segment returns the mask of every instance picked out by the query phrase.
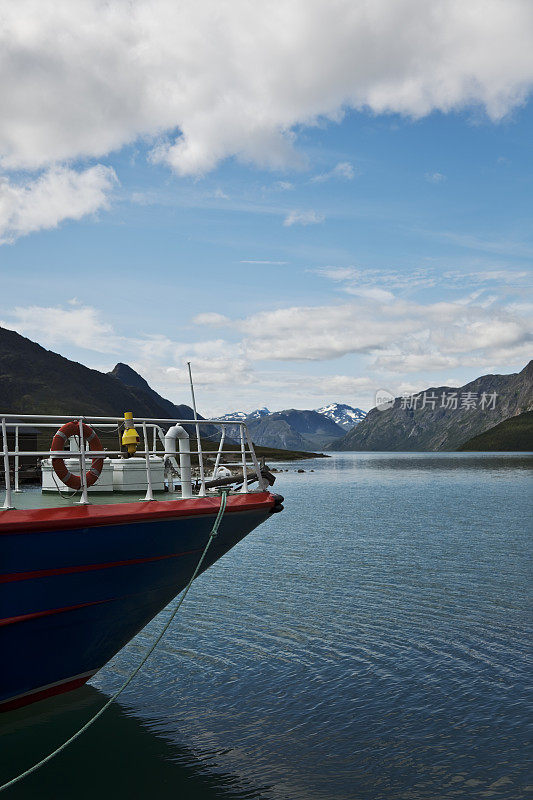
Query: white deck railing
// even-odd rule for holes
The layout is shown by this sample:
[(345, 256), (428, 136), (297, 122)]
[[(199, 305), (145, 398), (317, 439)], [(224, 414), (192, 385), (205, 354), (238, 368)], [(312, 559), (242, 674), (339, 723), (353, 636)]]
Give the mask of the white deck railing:
[[(174, 492), (174, 476), (176, 472), (180, 483), (182, 497), (205, 497), (209, 489), (210, 480), (206, 478), (206, 465), (207, 457), (215, 459), (211, 478), (216, 481), (218, 469), (223, 466), (241, 469), (241, 474), (235, 477), (235, 483), (242, 484), (240, 492), (248, 493), (250, 482), (258, 482), (261, 491), (266, 487), (246, 425), (242, 420), (190, 420), (143, 418), (133, 418), (133, 423), (143, 441), (143, 449), (136, 449), (135, 456), (145, 456), (146, 468), (146, 500), (153, 500), (153, 489), (151, 456), (156, 456), (164, 459), (169, 491)], [(57, 458), (78, 458), (80, 463), (81, 493), (80, 505), (89, 503), (86, 462), (87, 458), (125, 457), (124, 450), (87, 451), (83, 428), (83, 422), (89, 425), (98, 433), (120, 433), (125, 418), (119, 417), (101, 417), (81, 415), (40, 415), (0, 414), (2, 450), (0, 454), (5, 484), (5, 494), (4, 509), (14, 509), (13, 492), (20, 492), (20, 458), (29, 457), (50, 459)], [(20, 450), (20, 436), (28, 429), (37, 429), (44, 433), (70, 421), (79, 421), (79, 450), (62, 451), (42, 450)], [(179, 453), (180, 467), (176, 469), (176, 450), (165, 450), (165, 430), (174, 425), (195, 427), (196, 437), (185, 434)], [(220, 432), (217, 449), (206, 451), (202, 442), (201, 426), (216, 427)], [(227, 425), (239, 426), (239, 442), (235, 444), (235, 449), (223, 449), (227, 443), (226, 430)], [(181, 479), (191, 474), (191, 456), (196, 457), (198, 474), (194, 488), (191, 481), (188, 486)], [(14, 448), (10, 450), (8, 446), (8, 435), (14, 434)], [(11, 485), (11, 459), (13, 460), (14, 486)], [(191, 451), (190, 440), (196, 439), (196, 449)], [(151, 434), (152, 446), (149, 441)]]

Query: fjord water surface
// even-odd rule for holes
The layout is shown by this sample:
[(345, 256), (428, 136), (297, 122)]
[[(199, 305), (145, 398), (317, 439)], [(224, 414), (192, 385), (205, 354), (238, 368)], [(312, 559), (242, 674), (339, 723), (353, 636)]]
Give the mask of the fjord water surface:
[[(530, 796), (527, 771), (527, 676), (531, 526), (531, 458), (523, 454), (342, 454), (294, 465), (278, 477), (275, 489), (286, 497), (284, 512), (272, 517), (197, 581), (171, 629), (138, 678), (84, 737), (52, 763), (6, 795), (15, 798), (236, 798), (344, 800), (422, 800), (482, 797), (509, 800)], [(167, 609), (82, 690), (4, 716), (0, 747), (3, 780), (26, 767), (72, 733), (118, 687), (168, 617)]]

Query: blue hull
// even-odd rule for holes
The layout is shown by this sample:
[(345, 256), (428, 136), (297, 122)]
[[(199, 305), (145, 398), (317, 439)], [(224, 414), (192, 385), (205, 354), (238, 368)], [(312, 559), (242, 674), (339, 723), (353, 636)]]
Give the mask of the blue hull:
[[(1, 540), (0, 612), (0, 710), (7, 710), (81, 685), (110, 659), (183, 589), (190, 579), (207, 541), (215, 516), (214, 512), (200, 515), (83, 527), (2, 533)], [(210, 546), (202, 571), (210, 566), (272, 513), (272, 505), (260, 508), (237, 510), (223, 518), (218, 535)]]

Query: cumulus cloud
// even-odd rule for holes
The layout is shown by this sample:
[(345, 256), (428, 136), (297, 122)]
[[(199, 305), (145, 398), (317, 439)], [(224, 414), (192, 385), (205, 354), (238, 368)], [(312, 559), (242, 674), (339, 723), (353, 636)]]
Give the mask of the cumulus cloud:
[(11, 242), (21, 236), (37, 230), (55, 228), (64, 220), (78, 220), (109, 205), (109, 195), (116, 181), (116, 174), (112, 168), (98, 165), (80, 172), (67, 168), (52, 168), (36, 179), (15, 183), (0, 175), (0, 243)]
[(284, 226), (289, 227), (296, 224), (306, 226), (323, 222), (325, 218), (323, 215), (313, 210), (303, 211), (291, 210), (286, 216), (283, 223)]
[(446, 366), (481, 363), (488, 358), (494, 360), (496, 352), (522, 352), (522, 348), (533, 340), (528, 318), (501, 307), (488, 308), (476, 303), (448, 302), (420, 303), (376, 295), (371, 295), (350, 303), (314, 307), (304, 306), (264, 311), (229, 324), (243, 335), (242, 346), (247, 357), (252, 361), (270, 360), (289, 361), (326, 361), (353, 354), (362, 354), (373, 357), (375, 366), (395, 368), (395, 363), (404, 373), (417, 368), (436, 369)]
[(39, 168), (82, 156), (100, 157), (144, 136), (158, 141), (152, 158), (167, 163), (180, 175), (204, 174), (225, 157), (235, 156), (243, 161), (276, 168), (295, 162), (294, 130), (326, 119), (339, 121), (347, 108), (420, 117), (436, 110), (446, 112), (471, 106), (481, 107), (496, 121), (525, 100), (533, 80), (531, 33), (533, 7), (529, 0), (376, 0), (369, 4), (348, 0), (280, 0), (264, 3), (241, 0), (181, 0), (115, 0), (111, 3), (100, 0), (51, 0), (44, 5), (40, 0), (0, 0), (1, 18), (0, 157), (3, 168)]

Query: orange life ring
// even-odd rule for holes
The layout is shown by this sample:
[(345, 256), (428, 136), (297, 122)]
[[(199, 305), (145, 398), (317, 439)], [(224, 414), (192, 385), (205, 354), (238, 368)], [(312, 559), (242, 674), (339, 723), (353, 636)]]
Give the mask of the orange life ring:
[[(77, 490), (81, 489), (81, 476), (70, 472), (63, 458), (52, 457), (52, 465), (55, 472), (59, 479), (70, 488)], [(54, 436), (51, 445), (51, 451), (58, 451), (65, 452), (65, 444), (68, 439), (73, 436), (79, 435), (79, 421), (72, 421), (61, 426)], [(102, 451), (102, 446), (99, 438), (94, 430), (88, 424), (82, 423), (84, 440), (89, 444), (90, 450), (98, 451)], [(93, 458), (90, 469), (86, 472), (87, 484), (88, 487), (94, 485), (100, 476), (103, 466), (104, 458)]]

